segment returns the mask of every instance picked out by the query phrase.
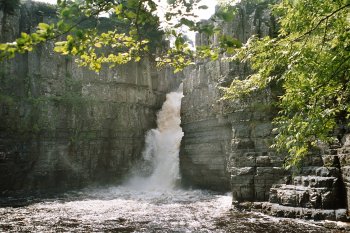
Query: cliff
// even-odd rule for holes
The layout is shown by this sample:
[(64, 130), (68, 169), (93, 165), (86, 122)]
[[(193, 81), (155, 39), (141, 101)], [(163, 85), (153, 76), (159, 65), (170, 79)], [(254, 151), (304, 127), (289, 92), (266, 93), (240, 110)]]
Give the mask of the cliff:
[[(235, 79), (243, 79), (252, 73), (248, 63), (227, 62), (223, 60), (198, 62), (193, 68), (187, 70), (184, 82), (184, 96), (182, 106), (182, 124), (184, 136), (181, 146), (180, 157), (181, 171), (184, 184), (191, 186), (217, 190), (231, 190), (234, 204), (241, 208), (263, 209), (266, 213), (281, 217), (294, 217), (348, 221), (349, 207), (349, 165), (348, 136), (343, 139), (343, 145), (313, 151), (303, 162), (300, 172), (293, 174), (283, 168), (283, 164), (285, 155), (278, 153), (271, 148), (274, 137), (272, 121), (278, 112), (274, 104), (281, 89), (278, 85), (270, 86), (264, 90), (256, 92), (249, 97), (233, 101), (222, 100), (223, 93), (219, 87), (226, 87)], [(254, 34), (260, 37), (277, 35), (278, 26), (268, 7), (269, 0), (254, 4), (249, 1), (243, 1), (238, 4), (238, 10), (233, 21), (220, 24), (221, 32), (237, 38), (244, 43)], [(217, 38), (199, 34), (196, 39), (196, 44), (203, 45), (217, 43)]]
[[(116, 184), (121, 181), (142, 153), (145, 132), (156, 125), (156, 114), (165, 99), (165, 93), (177, 86), (181, 77), (175, 77), (170, 70), (157, 71), (151, 58), (112, 69), (104, 69), (98, 74), (77, 66), (72, 57), (62, 57), (52, 52), (52, 42), (37, 47), (32, 53), (17, 55), (15, 59), (0, 63), (0, 195), (6, 196), (18, 193), (59, 191), (81, 187), (91, 184)], [(222, 100), (223, 93), (220, 87), (226, 87), (235, 79), (244, 79), (252, 72), (248, 64), (220, 61), (199, 61), (196, 65), (185, 70), (183, 86), (184, 92), (181, 110), (182, 126), (184, 133), (180, 153), (180, 168), (183, 184), (189, 186), (224, 191), (232, 190), (233, 204), (246, 208), (243, 202), (249, 201), (248, 208), (256, 208), (276, 216), (339, 220), (348, 221), (350, 197), (350, 149), (349, 134), (343, 138), (342, 144), (314, 152), (304, 163), (299, 174), (293, 174), (283, 168), (284, 155), (270, 149), (274, 136), (272, 121), (278, 111), (273, 107), (281, 87), (271, 86), (246, 98), (233, 101)], [(241, 2), (233, 22), (221, 23), (222, 32), (233, 36), (245, 43), (251, 35), (266, 36), (275, 36), (278, 26), (267, 7), (269, 0), (256, 4)], [(0, 12), (0, 41), (13, 41), (22, 31), (30, 33), (39, 22), (50, 22), (55, 20), (55, 10), (49, 5), (28, 3), (11, 15)], [(217, 43), (217, 38), (199, 34), (196, 39), (197, 44)]]
[[(270, 186), (284, 177), (285, 173), (281, 167), (284, 158), (276, 153), (269, 148), (273, 137), (271, 121), (275, 113), (273, 106), (274, 96), (271, 90), (263, 91), (248, 99), (240, 100), (234, 103), (220, 100), (223, 95), (219, 88), (228, 86), (234, 78), (243, 79), (252, 72), (247, 64), (239, 63), (232, 63), (220, 61), (199, 63), (189, 73), (184, 81), (184, 95), (182, 109), (182, 121), (185, 134), (182, 144), (180, 155), (181, 169), (184, 181), (196, 186), (220, 190), (232, 189), (234, 200), (263, 200), (267, 198)], [(270, 14), (266, 4), (252, 4), (242, 3), (233, 21), (220, 25), (224, 34), (232, 35), (245, 43), (251, 35), (265, 36), (274, 34), (276, 26), (274, 18)], [(197, 35), (197, 44), (216, 43), (215, 38), (208, 38), (205, 34)]]
[[(76, 65), (73, 57), (62, 57), (52, 52), (53, 44), (50, 42), (39, 46), (33, 52), (21, 55), (0, 64), (0, 195), (8, 195), (17, 192), (46, 192), (81, 187), (91, 184), (118, 183), (127, 172), (135, 160), (139, 158), (143, 149), (145, 132), (156, 125), (156, 114), (165, 98), (165, 93), (176, 87), (179, 83), (169, 70), (157, 71), (150, 58), (138, 63), (133, 63), (114, 69), (104, 69), (98, 74)], [(50, 5), (28, 3), (17, 10), (13, 16), (0, 11), (0, 25), (2, 41), (12, 41), (22, 32), (31, 33), (39, 22), (51, 23), (55, 18), (55, 11)]]

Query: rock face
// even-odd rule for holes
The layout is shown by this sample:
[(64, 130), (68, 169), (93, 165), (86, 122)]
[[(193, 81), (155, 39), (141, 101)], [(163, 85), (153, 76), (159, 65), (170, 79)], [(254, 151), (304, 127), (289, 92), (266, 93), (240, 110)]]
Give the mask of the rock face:
[[(180, 83), (166, 70), (160, 72), (154, 71), (154, 64), (147, 59), (137, 64), (130, 64), (114, 69), (105, 69), (98, 74), (76, 66), (72, 58), (58, 56), (52, 52), (52, 43), (40, 45), (33, 53), (20, 55), (13, 59), (0, 64), (0, 195), (8, 195), (16, 191), (22, 192), (35, 191), (52, 191), (84, 186), (93, 183), (105, 183), (118, 182), (126, 173), (132, 164), (142, 153), (145, 132), (149, 129), (155, 127), (156, 114), (165, 98), (165, 93)], [(2, 41), (13, 41), (22, 31), (30, 33), (39, 22), (51, 22), (54, 18), (54, 10), (46, 4), (28, 3), (11, 16), (0, 11), (0, 30), (5, 33), (0, 35)]]
[[(283, 160), (283, 156), (277, 154), (269, 148), (273, 137), (271, 121), (275, 113), (272, 105), (274, 98), (272, 90), (266, 90), (260, 93), (256, 93), (253, 97), (235, 102), (219, 101), (222, 95), (219, 87), (227, 87), (234, 78), (242, 79), (251, 73), (248, 64), (238, 64), (221, 61), (199, 63), (187, 74), (184, 83), (184, 95), (182, 107), (182, 126), (185, 135), (183, 139), (180, 154), (181, 171), (184, 182), (196, 186), (220, 190), (227, 190), (231, 187), (233, 194), (234, 201), (259, 200), (267, 200), (270, 187), (274, 184), (282, 181), (286, 173), (281, 167)], [(242, 3), (236, 16), (232, 23), (226, 23), (222, 25), (222, 29), (225, 34), (230, 34), (244, 42), (252, 35), (256, 34), (260, 36), (273, 35), (276, 27), (274, 19), (266, 8), (266, 3), (258, 4), (252, 4)], [(197, 44), (217, 43), (215, 38), (208, 38), (204, 35), (197, 35)]]
[(280, 217), (298, 217), (307, 219), (322, 220), (326, 219), (331, 220), (348, 221), (345, 207), (345, 195), (344, 184), (342, 180), (341, 172), (337, 150), (332, 149), (318, 157), (313, 156), (312, 158), (303, 165), (299, 174), (293, 177), (292, 181), (289, 184), (277, 185), (270, 189), (269, 203), (264, 206), (264, 210), (272, 215)]
[(216, 100), (220, 97), (216, 85), (221, 73), (220, 69), (222, 64), (218, 62), (210, 62), (198, 66), (189, 73), (185, 75), (184, 86), (184, 98), (182, 99), (181, 118), (184, 135), (181, 143), (180, 158), (180, 167), (182, 178), (184, 183), (195, 187), (208, 188), (218, 190), (229, 190), (229, 176), (226, 170), (230, 141), (232, 132), (228, 121), (218, 115)]
[[(184, 134), (180, 154), (181, 171), (184, 182), (194, 186), (220, 190), (232, 189), (233, 203), (240, 207), (244, 207), (243, 202), (248, 202), (248, 206), (253, 206), (275, 216), (309, 218), (317, 220), (323, 219), (348, 221), (350, 198), (350, 135), (345, 136), (341, 147), (316, 152), (309, 158), (305, 160), (300, 173), (293, 176), (282, 167), (284, 156), (277, 153), (270, 148), (274, 135), (271, 122), (276, 113), (273, 105), (279, 88), (271, 86), (267, 89), (254, 94), (248, 98), (230, 102), (221, 99), (222, 95), (219, 87), (226, 87), (235, 79), (245, 79), (251, 72), (247, 64), (238, 64), (221, 61), (199, 63), (187, 72), (184, 84), (184, 95), (182, 107), (182, 121)], [(267, 7), (268, 0), (258, 4), (240, 3), (238, 12), (233, 22), (221, 25), (223, 33), (232, 35), (244, 42), (252, 35), (264, 36), (268, 35), (272, 36), (276, 33), (277, 26)], [(216, 37), (208, 38), (204, 35), (197, 35), (196, 40), (197, 44), (205, 45), (218, 43)]]
[(343, 187), (342, 199), (345, 199), (345, 205), (347, 208), (347, 213), (349, 217), (350, 215), (350, 135), (348, 134), (343, 137), (342, 144), (343, 146), (337, 150), (337, 156), (339, 161), (341, 176), (341, 180)]

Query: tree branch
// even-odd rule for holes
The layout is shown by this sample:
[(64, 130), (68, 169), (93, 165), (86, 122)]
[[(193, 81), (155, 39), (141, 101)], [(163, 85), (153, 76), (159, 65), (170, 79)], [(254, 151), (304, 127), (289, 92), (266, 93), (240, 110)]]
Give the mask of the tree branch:
[(339, 8), (333, 12), (323, 18), (312, 28), (308, 31), (304, 33), (304, 34), (293, 40), (293, 42), (298, 40), (307, 35), (310, 34), (318, 28), (323, 22), (323, 21), (327, 20), (337, 13), (348, 7), (350, 7), (350, 4), (347, 4)]

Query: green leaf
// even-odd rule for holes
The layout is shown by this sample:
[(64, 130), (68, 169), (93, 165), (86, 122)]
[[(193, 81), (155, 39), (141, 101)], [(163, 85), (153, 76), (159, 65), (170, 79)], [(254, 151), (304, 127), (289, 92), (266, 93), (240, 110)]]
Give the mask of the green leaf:
[(39, 23), (38, 25), (38, 29), (42, 29), (40, 30), (47, 31), (49, 28), (50, 30), (50, 25), (49, 25), (45, 23)]
[(6, 50), (8, 48), (8, 44), (1, 44), (0, 42), (0, 50)]
[(123, 4), (119, 3), (121, 4), (119, 4), (114, 7), (114, 11), (116, 15), (122, 14), (121, 13), (123, 9)]

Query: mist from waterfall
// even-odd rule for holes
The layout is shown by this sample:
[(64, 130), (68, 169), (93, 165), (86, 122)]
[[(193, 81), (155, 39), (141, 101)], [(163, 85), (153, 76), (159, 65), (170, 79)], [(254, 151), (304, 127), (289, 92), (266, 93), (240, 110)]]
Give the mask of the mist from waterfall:
[[(129, 179), (126, 185), (133, 188), (145, 190), (166, 190), (173, 189), (176, 185), (180, 178), (179, 169), (179, 151), (181, 140), (183, 136), (183, 132), (180, 126), (181, 120), (180, 114), (181, 102), (183, 96), (182, 83), (178, 90), (167, 94), (166, 96), (166, 100), (157, 115), (157, 128), (147, 132), (145, 142), (145, 148), (142, 155), (143, 159), (140, 165), (135, 168), (133, 177)], [(137, 171), (139, 169), (143, 170), (143, 172)]]
[[(182, 94), (181, 87), (178, 92), (172, 92), (168, 94), (162, 108), (157, 115), (157, 128), (149, 131), (146, 135), (145, 148), (140, 163), (134, 167), (132, 176), (124, 185), (108, 187), (94, 187), (63, 193), (48, 199), (27, 197), (24, 202), (20, 198), (14, 209), (11, 205), (14, 199), (8, 198), (8, 204), (0, 199), (0, 232), (120, 232), (138, 232), (142, 233), (153, 232), (194, 232), (203, 233), (214, 232), (218, 233), (235, 232), (330, 232), (328, 228), (323, 227), (300, 220), (285, 220), (267, 216), (258, 213), (232, 210), (232, 194), (223, 194), (202, 190), (192, 190), (175, 189), (179, 176), (179, 147), (183, 134), (180, 124), (180, 109)], [(344, 233), (349, 231), (336, 231)]]

